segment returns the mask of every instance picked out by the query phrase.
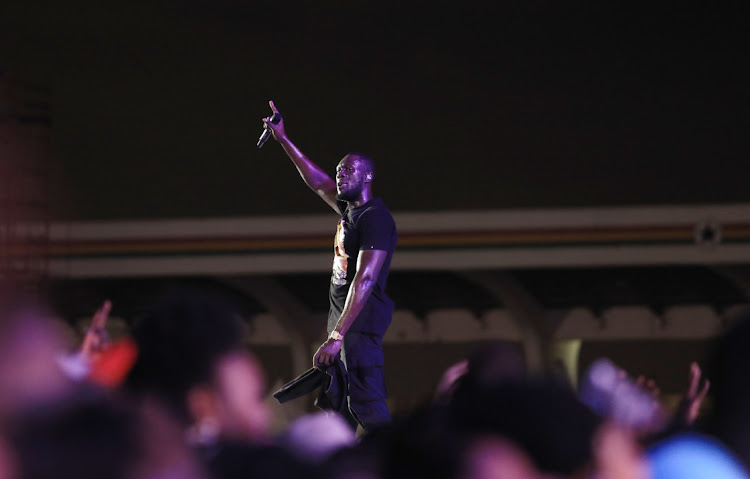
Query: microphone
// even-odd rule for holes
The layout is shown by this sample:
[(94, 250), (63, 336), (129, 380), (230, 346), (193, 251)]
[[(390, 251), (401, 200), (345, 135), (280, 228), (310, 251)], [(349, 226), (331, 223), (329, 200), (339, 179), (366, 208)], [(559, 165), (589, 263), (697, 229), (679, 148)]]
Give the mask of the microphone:
[[(257, 148), (261, 148), (271, 136), (272, 134), (271, 130), (266, 126), (264, 124), (264, 130), (261, 135), (257, 143)], [(280, 113), (276, 112), (270, 117), (269, 121), (275, 125), (281, 121), (281, 117)]]

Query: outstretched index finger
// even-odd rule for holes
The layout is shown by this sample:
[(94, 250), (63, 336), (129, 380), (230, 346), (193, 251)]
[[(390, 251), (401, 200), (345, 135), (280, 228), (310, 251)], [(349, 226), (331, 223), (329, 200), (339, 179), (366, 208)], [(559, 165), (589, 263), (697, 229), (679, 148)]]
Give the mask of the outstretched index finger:
[(274, 103), (272, 99), (270, 102), (269, 100), (269, 105), (270, 107), (274, 113), (279, 113), (278, 109), (276, 108)]
[(97, 311), (93, 317), (91, 325), (92, 329), (96, 329), (103, 328), (108, 318), (112, 305), (111, 301), (106, 300), (102, 305)]
[(689, 398), (694, 398), (698, 393), (699, 389), (699, 385), (701, 378), (701, 370), (699, 366), (695, 361), (690, 364), (689, 375), (689, 380), (687, 394)]

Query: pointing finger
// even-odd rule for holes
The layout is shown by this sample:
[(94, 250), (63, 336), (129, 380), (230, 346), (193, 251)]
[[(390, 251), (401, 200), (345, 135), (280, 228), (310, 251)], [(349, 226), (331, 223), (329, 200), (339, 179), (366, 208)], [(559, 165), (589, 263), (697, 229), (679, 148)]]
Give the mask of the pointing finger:
[(109, 315), (112, 305), (110, 301), (107, 299), (95, 314), (92, 320), (92, 328), (103, 328)]
[(271, 100), (270, 102), (269, 100), (269, 105), (272, 110), (274, 113), (278, 113), (278, 109), (275, 106), (274, 102)]
[(689, 378), (688, 395), (693, 398), (698, 392), (699, 385), (701, 374), (700, 368), (696, 362), (692, 362), (690, 366)]

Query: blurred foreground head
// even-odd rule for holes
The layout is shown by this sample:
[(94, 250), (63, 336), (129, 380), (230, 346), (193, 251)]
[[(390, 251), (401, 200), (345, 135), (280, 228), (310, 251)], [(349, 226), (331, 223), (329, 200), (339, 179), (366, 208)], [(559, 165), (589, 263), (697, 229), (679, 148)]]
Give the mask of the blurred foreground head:
[(173, 478), (192, 479), (205, 479), (205, 475), (183, 443), (181, 430), (160, 410), (148, 406), (140, 407), (97, 389), (82, 387), (76, 394), (44, 407), (31, 408), (14, 418), (7, 430), (8, 448), (12, 455), (18, 478), (31, 479), (169, 479)]
[(708, 376), (712, 382), (711, 392), (713, 397), (712, 411), (709, 423), (709, 431), (727, 445), (744, 463), (750, 471), (750, 382), (747, 375), (750, 370), (750, 307), (746, 307), (735, 314), (727, 328), (715, 343), (711, 357)]
[(468, 358), (468, 369), (466, 374), (460, 381), (460, 388), (479, 389), (492, 387), (505, 381), (519, 380), (526, 377), (528, 372), (523, 351), (515, 345), (503, 342), (497, 342), (478, 349)]
[(157, 399), (168, 407), (189, 431), (189, 440), (198, 445), (211, 443), (220, 438), (239, 440), (260, 440), (265, 438), (269, 425), (269, 413), (264, 400), (265, 381), (261, 367), (248, 350), (245, 341), (245, 333), (239, 314), (222, 298), (200, 291), (183, 289), (167, 293), (155, 304), (136, 326), (134, 336), (138, 350), (138, 358), (126, 382), (126, 387), (137, 395)]
[(72, 387), (71, 381), (62, 374), (57, 361), (61, 354), (66, 353), (66, 344), (63, 333), (51, 319), (51, 313), (33, 296), (6, 289), (0, 292), (0, 422), (5, 417), (12, 416), (20, 409), (55, 400), (59, 397), (66, 395)]
[[(375, 462), (364, 454), (364, 463), (371, 462), (368, 470), (354, 470), (354, 475), (344, 476), (333, 474), (333, 478), (353, 477), (395, 479), (486, 479), (507, 477), (515, 479), (538, 479), (542, 477), (527, 453), (512, 441), (494, 432), (481, 431), (459, 425), (452, 421), (448, 409), (441, 405), (428, 405), (417, 410), (407, 417), (399, 418), (385, 430), (376, 431), (386, 436), (380, 438), (380, 450)], [(360, 449), (359, 456), (363, 456), (362, 446), (358, 445), (354, 450)], [(342, 459), (336, 458), (337, 465)], [(373, 451), (370, 444), (370, 456)]]
[(533, 378), (510, 379), (483, 387), (468, 389), (458, 389), (450, 406), (449, 416), (456, 429), (469, 436), (499, 438), (511, 444), (528, 456), (538, 469), (544, 473), (566, 476), (580, 473), (593, 465), (592, 443), (602, 420), (580, 402), (572, 389), (557, 379), (531, 377)]
[(476, 350), (466, 359), (452, 365), (444, 373), (437, 386), (436, 397), (437, 402), (449, 402), (457, 389), (468, 390), (480, 390), (508, 380), (516, 380), (526, 377), (527, 369), (523, 351), (516, 346), (503, 342), (496, 342)]
[(321, 463), (340, 450), (355, 445), (355, 434), (344, 418), (335, 412), (319, 411), (301, 416), (293, 421), (281, 438), (281, 442), (286, 449), (301, 460), (311, 464)]

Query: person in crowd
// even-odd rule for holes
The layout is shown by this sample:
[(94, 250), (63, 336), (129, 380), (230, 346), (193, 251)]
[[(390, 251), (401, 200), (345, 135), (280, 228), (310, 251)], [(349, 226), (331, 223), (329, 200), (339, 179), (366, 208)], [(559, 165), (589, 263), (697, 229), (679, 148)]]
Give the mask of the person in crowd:
[(528, 373), (525, 359), (521, 350), (511, 345), (501, 342), (496, 342), (477, 349), (466, 359), (461, 360), (447, 368), (439, 380), (435, 393), (435, 400), (439, 402), (449, 402), (457, 388), (479, 388), (491, 385), (509, 379), (520, 379), (526, 377)]
[(750, 367), (750, 305), (736, 312), (729, 322), (729, 326), (714, 345), (710, 359), (709, 374), (712, 381), (712, 413), (708, 419), (706, 430), (727, 445), (742, 461), (746, 468), (750, 469), (750, 386), (745, 376)]
[[(463, 439), (452, 447), (461, 451), (457, 459), (459, 477), (503, 477), (508, 474), (521, 478), (556, 477), (585, 477), (589, 475), (626, 479), (648, 479), (649, 470), (644, 453), (632, 431), (595, 414), (579, 401), (575, 392), (564, 378), (552, 375), (531, 375), (528, 371), (521, 351), (509, 344), (497, 343), (477, 349), (469, 358), (447, 369), (438, 385), (436, 407), (443, 409), (445, 415), (435, 423), (451, 423), (449, 437)], [(429, 437), (440, 437), (435, 432)]]
[(750, 475), (750, 386), (745, 378), (750, 362), (750, 311), (747, 307), (737, 311), (730, 320), (727, 328), (714, 343), (709, 359), (709, 376), (711, 380), (712, 402), (709, 416), (699, 428), (685, 431), (666, 438), (652, 447), (649, 452), (654, 479), (701, 479), (705, 478), (736, 479), (747, 479)]
[(179, 430), (161, 410), (146, 405), (138, 406), (127, 399), (92, 385), (79, 384), (75, 394), (41, 407), (29, 407), (15, 417), (7, 427), (10, 450), (20, 479), (172, 479), (209, 479), (183, 441)]
[(169, 292), (154, 304), (134, 328), (133, 336), (139, 355), (125, 382), (125, 389), (143, 400), (154, 400), (168, 409), (184, 429), (186, 440), (208, 467), (213, 476), (219, 479), (239, 477), (291, 477), (306, 471), (300, 463), (273, 444), (269, 435), (269, 413), (265, 400), (265, 383), (263, 371), (255, 357), (249, 351), (245, 342), (245, 332), (238, 313), (225, 299), (202, 291), (182, 289)]
[(355, 434), (345, 419), (335, 412), (319, 411), (314, 413), (304, 414), (293, 421), (282, 435), (280, 442), (289, 452), (304, 461), (313, 464), (321, 464), (340, 449), (350, 447), (355, 444)]
[(69, 394), (73, 391), (74, 382), (64, 374), (57, 361), (60, 356), (64, 354), (68, 346), (62, 331), (52, 319), (50, 311), (35, 297), (15, 291), (0, 291), (0, 422), (7, 417), (12, 417), (20, 409), (40, 403), (52, 402)]
[(560, 380), (544, 377), (529, 377), (503, 380), (474, 387), (458, 387), (448, 407), (450, 420), (465, 434), (476, 435), (496, 435), (512, 442), (528, 455), (539, 470), (547, 473), (568, 476), (578, 473), (591, 465), (593, 461), (592, 446), (596, 432), (602, 423), (601, 419), (580, 402), (572, 389)]
[(189, 479), (206, 479), (184, 445), (179, 432), (161, 411), (151, 408), (142, 410), (127, 399), (82, 378), (69, 376), (59, 363), (70, 346), (51, 313), (37, 297), (19, 292), (5, 291), (0, 300), (0, 478), (30, 479), (99, 478), (103, 477), (135, 479), (178, 477)]
[(73, 352), (63, 355), (58, 358), (58, 363), (68, 377), (75, 380), (83, 380), (88, 378), (96, 361), (100, 358), (102, 352), (109, 345), (110, 341), (105, 328), (112, 306), (111, 302), (107, 299), (95, 313), (89, 327), (85, 333), (83, 339), (79, 348)]
[(652, 443), (669, 436), (690, 428), (697, 420), (700, 408), (709, 390), (711, 384), (708, 379), (703, 378), (701, 369), (697, 362), (690, 363), (688, 385), (678, 406), (673, 413), (669, 413), (659, 401), (660, 391), (654, 380), (648, 380), (641, 376), (634, 378), (607, 358), (597, 358), (583, 373), (579, 390), (579, 396), (583, 402), (599, 415), (634, 431), (644, 444)]

